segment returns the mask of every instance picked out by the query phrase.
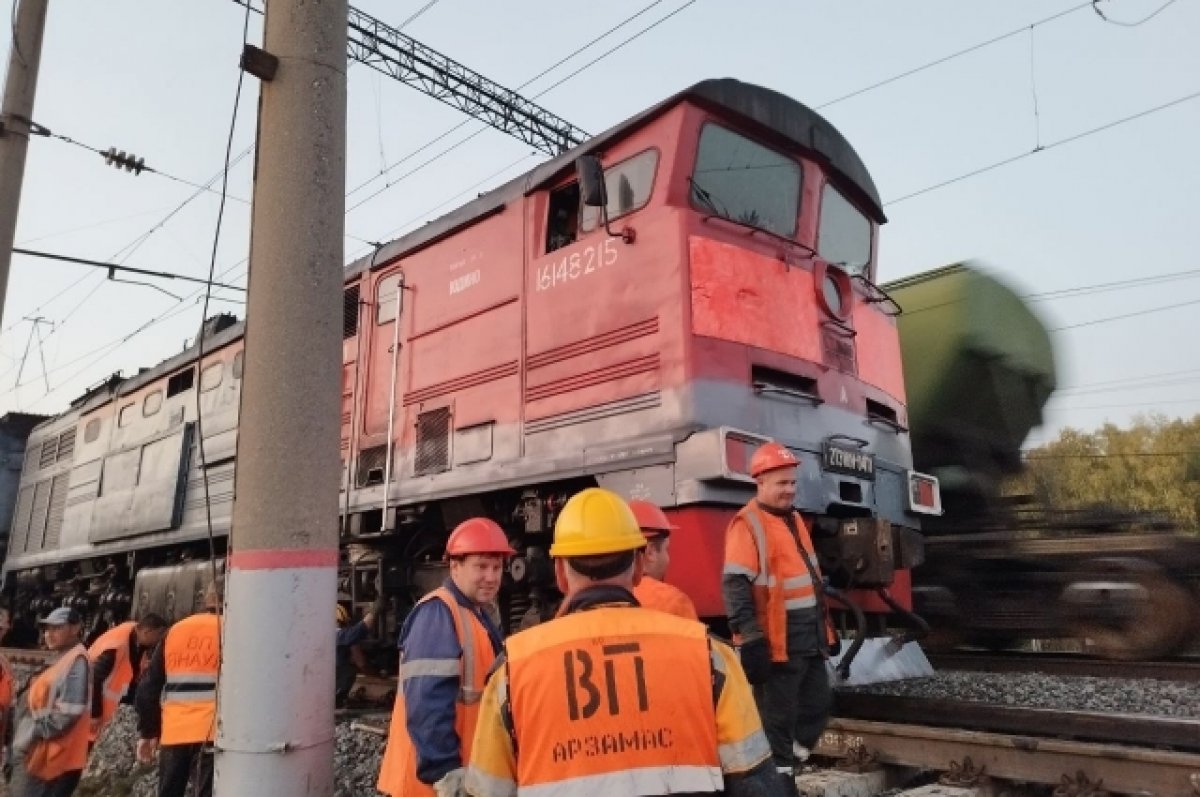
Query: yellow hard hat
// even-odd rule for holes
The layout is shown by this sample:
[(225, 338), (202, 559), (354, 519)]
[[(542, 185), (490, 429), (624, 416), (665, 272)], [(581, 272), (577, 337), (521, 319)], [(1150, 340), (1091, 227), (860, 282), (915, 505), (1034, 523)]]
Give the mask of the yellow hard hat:
[(618, 494), (599, 488), (588, 488), (569, 499), (559, 514), (554, 527), (554, 540), (549, 552), (551, 557), (564, 558), (609, 554), (645, 548), (646, 540), (631, 509)]
[(350, 618), (348, 610), (340, 604), (336, 604), (336, 622), (339, 624), (345, 624), (349, 622)]

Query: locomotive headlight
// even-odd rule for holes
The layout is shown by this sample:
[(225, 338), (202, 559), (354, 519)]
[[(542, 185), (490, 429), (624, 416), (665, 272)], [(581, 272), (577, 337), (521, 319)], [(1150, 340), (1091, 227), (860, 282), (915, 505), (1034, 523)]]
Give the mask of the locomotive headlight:
[(827, 271), (824, 277), (821, 289), (825, 304), (831, 313), (837, 317), (841, 317), (844, 311), (843, 307), (844, 301), (840, 290), (840, 286), (833, 274)]
[(813, 275), (815, 292), (821, 308), (828, 316), (843, 322), (847, 320), (851, 309), (851, 297), (852, 289), (849, 276), (842, 269), (817, 259)]

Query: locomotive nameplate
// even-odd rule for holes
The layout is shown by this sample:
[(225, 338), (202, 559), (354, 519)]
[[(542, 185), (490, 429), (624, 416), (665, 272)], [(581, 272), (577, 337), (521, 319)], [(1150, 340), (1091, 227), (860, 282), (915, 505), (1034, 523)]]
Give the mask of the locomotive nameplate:
[(875, 455), (852, 447), (841, 446), (826, 442), (823, 446), (822, 469), (828, 472), (848, 475), (870, 480), (875, 480)]

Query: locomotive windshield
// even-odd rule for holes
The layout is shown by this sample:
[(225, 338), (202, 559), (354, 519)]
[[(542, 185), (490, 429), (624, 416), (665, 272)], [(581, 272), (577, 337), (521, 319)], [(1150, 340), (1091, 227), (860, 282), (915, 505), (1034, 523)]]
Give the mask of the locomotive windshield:
[(693, 204), (712, 214), (787, 237), (795, 235), (798, 215), (802, 172), (800, 164), (743, 136), (713, 124), (707, 124), (701, 131), (695, 168), (691, 181)]
[(823, 188), (818, 239), (818, 249), (821, 257), (844, 268), (848, 273), (866, 275), (870, 263), (872, 234), (870, 221), (835, 188), (827, 183)]

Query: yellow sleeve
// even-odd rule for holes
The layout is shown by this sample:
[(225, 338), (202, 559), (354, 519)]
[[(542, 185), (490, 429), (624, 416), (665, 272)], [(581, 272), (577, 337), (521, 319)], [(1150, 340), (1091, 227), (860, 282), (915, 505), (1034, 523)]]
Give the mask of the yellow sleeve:
[(763, 729), (751, 689), (736, 655), (728, 645), (712, 639), (711, 644), (714, 670), (725, 679), (718, 701), (716, 712), (718, 750), (722, 771), (727, 774), (740, 774), (752, 769), (771, 757), (771, 750)]
[(751, 531), (744, 520), (739, 516), (732, 520), (726, 532), (724, 566), (723, 571), (724, 575), (742, 575), (753, 579), (759, 575), (759, 554)]
[(501, 663), (487, 682), (481, 700), (479, 714), (464, 782), (465, 791), (473, 797), (515, 797), (517, 792), (515, 755), (510, 734), (503, 721), (501, 710), (506, 707), (508, 689), (506, 665)]

